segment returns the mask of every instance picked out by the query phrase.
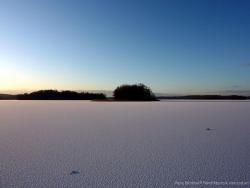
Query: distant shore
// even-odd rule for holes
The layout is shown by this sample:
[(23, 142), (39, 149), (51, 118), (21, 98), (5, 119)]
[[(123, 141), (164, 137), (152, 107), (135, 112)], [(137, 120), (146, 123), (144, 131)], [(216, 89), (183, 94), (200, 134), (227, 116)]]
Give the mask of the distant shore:
[[(185, 96), (160, 96), (155, 98), (157, 99), (153, 100), (149, 100), (148, 102), (151, 102), (163, 100), (250, 100), (250, 96), (230, 95), (189, 95)], [(91, 97), (83, 98), (75, 97), (77, 98), (72, 97), (64, 98), (60, 97), (56, 97), (50, 98), (52, 97), (34, 98), (25, 97), (23, 98), (18, 98), (19, 95), (0, 94), (0, 100), (89, 100), (97, 102), (146, 102), (143, 100), (119, 100), (112, 98), (99, 98)]]
[(177, 100), (246, 100), (250, 99), (250, 96), (231, 95), (187, 95), (185, 96), (160, 96), (156, 98), (160, 99)]
[(12, 94), (0, 94), (0, 100), (88, 100), (104, 102), (123, 102), (132, 101), (130, 102), (142, 101), (140, 102), (147, 101), (172, 100), (249, 100), (250, 96), (236, 95), (198, 95), (166, 96), (157, 96), (152, 92), (150, 88), (142, 84), (135, 84), (131, 85), (122, 85), (116, 88), (113, 93), (113, 97), (108, 97), (103, 93), (81, 92), (72, 91), (68, 90), (60, 91), (51, 89), (49, 90), (40, 90), (29, 93), (19, 94), (14, 95)]

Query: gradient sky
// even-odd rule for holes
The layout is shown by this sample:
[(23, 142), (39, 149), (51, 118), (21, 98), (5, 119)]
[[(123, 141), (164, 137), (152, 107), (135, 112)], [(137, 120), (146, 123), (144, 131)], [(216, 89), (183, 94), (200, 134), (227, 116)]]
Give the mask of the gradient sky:
[(112, 90), (118, 85), (125, 83), (144, 83), (152, 88), (155, 92), (174, 93), (189, 93), (229, 91), (250, 92), (250, 0), (182, 0), (166, 1), (162, 0), (85, 0), (79, 1), (69, 0), (65, 1), (61, 0), (0, 0), (0, 90), (20, 90), (53, 89), (94, 90)]

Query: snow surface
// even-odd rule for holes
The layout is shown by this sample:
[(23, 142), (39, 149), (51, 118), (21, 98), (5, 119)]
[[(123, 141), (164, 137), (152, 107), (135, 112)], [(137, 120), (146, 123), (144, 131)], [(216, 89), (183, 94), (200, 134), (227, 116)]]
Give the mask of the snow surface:
[[(219, 102), (208, 102), (204, 101), (196, 102), (185, 101), (181, 102), (102, 102), (80, 101), (0, 101), (0, 188), (19, 187), (25, 188), (34, 187), (116, 187), (183, 187), (176, 182), (193, 181), (237, 181), (250, 182), (250, 102), (229, 101)], [(205, 187), (203, 184), (189, 187)], [(219, 187), (215, 184), (208, 187)], [(249, 184), (239, 187), (249, 187)], [(206, 131), (207, 127), (213, 130)]]

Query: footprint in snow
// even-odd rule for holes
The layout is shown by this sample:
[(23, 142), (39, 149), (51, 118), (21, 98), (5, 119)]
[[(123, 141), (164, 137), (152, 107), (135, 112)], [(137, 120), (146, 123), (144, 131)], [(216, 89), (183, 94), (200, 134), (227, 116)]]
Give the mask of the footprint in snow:
[(215, 129), (207, 128), (206, 127), (206, 131), (210, 131)]
[(76, 175), (81, 173), (78, 171), (74, 170), (72, 171), (71, 171), (70, 175)]

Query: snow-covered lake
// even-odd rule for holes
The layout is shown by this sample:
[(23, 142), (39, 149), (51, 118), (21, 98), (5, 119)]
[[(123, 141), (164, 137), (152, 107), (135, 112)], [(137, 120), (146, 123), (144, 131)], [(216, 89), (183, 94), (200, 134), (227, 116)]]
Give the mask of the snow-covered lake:
[[(206, 187), (205, 183), (212, 183), (207, 187), (217, 187), (216, 182), (230, 183), (234, 182), (239, 185), (228, 185), (222, 187), (250, 187), (250, 102), (242, 101), (208, 102), (204, 101), (196, 102), (187, 101), (161, 102), (102, 102), (80, 101), (0, 101), (0, 188), (18, 187), (25, 188), (36, 187), (40, 188), (83, 187), (144, 187), (184, 187), (183, 183), (194, 183), (188, 187)], [(76, 170), (76, 174), (70, 174)]]

